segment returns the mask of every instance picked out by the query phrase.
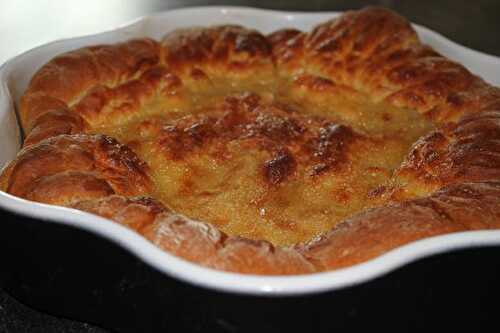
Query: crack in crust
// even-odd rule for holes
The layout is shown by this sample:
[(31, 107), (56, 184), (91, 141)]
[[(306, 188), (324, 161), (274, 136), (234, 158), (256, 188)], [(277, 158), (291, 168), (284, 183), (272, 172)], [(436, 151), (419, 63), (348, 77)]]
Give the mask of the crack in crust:
[[(280, 30), (267, 36), (238, 26), (184, 29), (169, 34), (160, 42), (144, 38), (113, 45), (92, 46), (58, 56), (42, 67), (34, 76), (21, 100), (20, 119), (26, 138), (23, 149), (15, 160), (5, 168), (0, 178), (0, 189), (29, 200), (72, 207), (108, 218), (137, 231), (163, 249), (191, 261), (217, 269), (254, 274), (300, 274), (345, 267), (368, 260), (411, 241), (443, 233), (500, 227), (500, 89), (489, 85), (462, 66), (445, 58), (421, 43), (407, 20), (385, 9), (373, 7), (347, 13), (338, 18), (319, 25), (307, 33), (292, 29)], [(172, 110), (180, 113), (195, 109), (203, 98), (210, 99), (213, 92), (224, 87), (229, 92), (257, 89), (278, 91), (277, 85), (291, 83), (290, 88), (313, 96), (343, 94), (354, 96), (367, 95), (370, 101), (418, 111), (438, 127), (416, 142), (390, 182), (375, 189), (368, 195), (392, 204), (361, 211), (310, 242), (292, 247), (275, 247), (271, 243), (227, 235), (209, 224), (192, 220), (174, 213), (153, 198), (149, 167), (130, 148), (105, 135), (90, 135), (104, 126), (120, 126), (147, 116), (152, 118), (138, 134), (148, 136), (158, 126), (153, 118)], [(259, 114), (257, 98), (250, 94), (245, 100), (226, 98), (226, 104), (237, 103), (238, 112), (218, 118), (194, 116), (195, 124), (181, 120), (156, 132), (173, 157), (179, 159), (216, 137), (259, 136), (280, 146), (268, 146), (271, 156), (263, 165), (262, 174), (269, 184), (280, 185), (293, 175), (300, 163), (286, 144), (304, 137), (304, 125), (286, 114), (293, 105), (279, 106), (280, 119), (269, 119), (273, 112)], [(341, 162), (348, 146), (363, 136), (347, 126), (330, 122), (321, 128), (318, 136), (307, 141), (309, 159), (317, 162), (312, 172), (319, 175)], [(349, 192), (334, 197), (349, 203)], [(155, 99), (163, 99), (164, 107), (153, 107)], [(194, 92), (200, 92), (200, 99), (188, 100)], [(144, 116), (141, 109), (150, 107), (151, 111)]]

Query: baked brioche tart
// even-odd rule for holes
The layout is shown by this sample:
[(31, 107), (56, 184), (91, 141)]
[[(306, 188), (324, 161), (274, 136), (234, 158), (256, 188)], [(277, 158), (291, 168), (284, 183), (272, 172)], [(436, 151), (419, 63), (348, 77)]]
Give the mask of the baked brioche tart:
[(493, 87), (461, 66), (422, 44), (408, 21), (389, 10), (372, 7), (350, 12), (315, 27), (309, 33), (287, 28), (267, 35), (240, 26), (228, 25), (178, 30), (168, 34), (160, 41), (146, 38), (127, 41), (119, 44), (90, 46), (57, 56), (37, 71), (20, 101), (19, 116), (26, 139), (16, 159), (5, 167), (0, 178), (0, 189), (28, 200), (69, 207), (100, 215), (133, 229), (164, 250), (198, 264), (222, 270), (253, 274), (301, 274), (335, 269), (363, 262), (414, 240), (446, 233), (500, 227), (500, 88)]

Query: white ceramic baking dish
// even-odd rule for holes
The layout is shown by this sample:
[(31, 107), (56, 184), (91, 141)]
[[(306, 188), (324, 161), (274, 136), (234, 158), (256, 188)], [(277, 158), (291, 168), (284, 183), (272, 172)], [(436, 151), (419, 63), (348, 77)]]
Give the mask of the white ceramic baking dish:
[[(274, 277), (244, 275), (213, 270), (196, 265), (173, 256), (157, 248), (138, 234), (108, 220), (86, 213), (70, 209), (31, 202), (0, 192), (0, 208), (21, 215), (80, 228), (106, 238), (129, 250), (145, 262), (162, 272), (178, 279), (200, 286), (230, 292), (259, 295), (296, 295), (337, 289), (365, 282), (423, 257), (463, 248), (500, 245), (500, 231), (479, 231), (450, 234), (417, 241), (398, 248), (368, 262), (335, 271), (299, 276)], [(89, 45), (103, 43), (113, 43), (135, 37), (149, 36), (158, 39), (168, 32), (177, 28), (196, 25), (201, 26), (228, 23), (233, 23), (255, 28), (265, 33), (284, 27), (293, 27), (307, 30), (316, 24), (337, 16), (339, 12), (312, 13), (286, 12), (236, 7), (199, 7), (173, 10), (142, 18), (113, 30), (89, 36), (66, 39), (35, 48), (8, 61), (0, 69), (0, 166), (13, 159), (20, 148), (21, 136), (14, 110), (30, 78), (39, 67), (56, 55), (69, 50)], [(415, 26), (421, 39), (443, 54), (463, 64), (473, 72), (495, 85), (500, 85), (500, 58), (492, 56), (463, 47), (424, 27)]]

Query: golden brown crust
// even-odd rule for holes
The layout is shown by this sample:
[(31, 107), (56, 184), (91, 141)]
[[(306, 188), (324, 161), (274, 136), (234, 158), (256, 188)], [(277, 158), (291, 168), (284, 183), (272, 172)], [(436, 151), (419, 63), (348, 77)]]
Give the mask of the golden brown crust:
[(267, 274), (271, 275), (284, 274), (301, 274), (314, 272), (315, 268), (294, 249), (278, 248), (267, 242), (261, 241), (254, 241), (238, 237), (229, 237), (209, 224), (191, 220), (179, 215), (172, 213), (159, 202), (151, 198), (146, 197), (128, 198), (116, 195), (80, 201), (70, 207), (105, 217), (124, 225), (142, 234), (156, 245), (169, 252), (190, 261), (213, 268), (229, 271), (252, 274)]
[(255, 241), (238, 237), (229, 237), (209, 224), (190, 220), (182, 216), (171, 214), (164, 214), (157, 217), (156, 221), (143, 230), (143, 235), (164, 250), (188, 260), (210, 267), (233, 272), (267, 275), (292, 274), (300, 274), (311, 273), (315, 271), (314, 266), (310, 263), (299, 253), (294, 249), (275, 247), (270, 242), (260, 241)]
[[(21, 100), (20, 120), (26, 136), (22, 152), (0, 175), (0, 189), (30, 200), (72, 207), (112, 219), (137, 231), (163, 249), (191, 261), (217, 269), (252, 274), (300, 274), (343, 267), (362, 262), (414, 240), (444, 233), (500, 227), (500, 89), (486, 83), (463, 67), (422, 44), (408, 21), (389, 10), (372, 7), (348, 13), (319, 25), (308, 33), (288, 28), (268, 35), (237, 26), (183, 29), (168, 34), (160, 43), (148, 38), (84, 48), (55, 57), (35, 74)], [(229, 189), (250, 187), (260, 194), (243, 203), (260, 210), (249, 219), (260, 228), (270, 228), (260, 216), (272, 215), (273, 207), (288, 207), (291, 191), (278, 192), (290, 184), (300, 204), (313, 206), (330, 199), (330, 204), (317, 211), (340, 210), (349, 216), (347, 208), (365, 202), (365, 207), (383, 206), (356, 214), (313, 241), (291, 248), (225, 234), (214, 226), (173, 213), (161, 203), (145, 196), (161, 197), (177, 183), (170, 180), (158, 191), (156, 170), (151, 170), (131, 149), (159, 169), (190, 169), (182, 176), (181, 194), (192, 194), (197, 160), (222, 168), (223, 162), (241, 153), (235, 147), (260, 157), (258, 171), (251, 183), (239, 182), (237, 172), (250, 164), (243, 156), (240, 164), (231, 167), (222, 181)], [(385, 154), (407, 135), (425, 132), (396, 171), (393, 158), (371, 161), (371, 155)], [(435, 125), (431, 132), (424, 121), (411, 130), (415, 117), (404, 118), (408, 128), (390, 127), (397, 114), (379, 110), (391, 107), (399, 112), (422, 114)], [(280, 212), (279, 234), (299, 229), (300, 224)], [(106, 127), (123, 128), (130, 132), (118, 135), (127, 146), (99, 133)], [(388, 180), (369, 190), (349, 184), (370, 177)], [(393, 132), (378, 133), (365, 124), (375, 118)], [(213, 209), (223, 211), (240, 192), (235, 191)], [(200, 192), (201, 205), (218, 194), (209, 188)], [(310, 188), (301, 192), (294, 182), (299, 176), (310, 181)], [(301, 115), (302, 108), (319, 108), (308, 115)], [(371, 104), (365, 115), (358, 105)], [(306, 223), (310, 211), (298, 213)], [(213, 105), (220, 95), (232, 95)], [(217, 216), (222, 225), (231, 223)]]
[(500, 89), (492, 87), (460, 65), (442, 56), (419, 42), (416, 34), (407, 20), (386, 9), (369, 7), (358, 11), (347, 12), (339, 18), (319, 25), (307, 34), (287, 30), (274, 33), (269, 38), (273, 46), (273, 54), (281, 74), (287, 76), (305, 73), (317, 75), (366, 93), (374, 100), (385, 100), (398, 107), (411, 108), (428, 115), (438, 122), (456, 121), (465, 112), (479, 111), (500, 100)]
[(269, 43), (263, 35), (256, 31), (237, 26), (226, 25), (208, 28), (196, 28), (180, 29), (166, 35), (162, 42), (166, 54), (165, 61), (168, 66), (182, 77), (196, 80), (200, 78), (221, 79), (219, 78), (246, 79), (250, 77), (261, 76), (265, 73), (272, 74), (274, 65), (271, 60), (271, 49)]
[(98, 84), (115, 85), (158, 63), (160, 59), (160, 47), (156, 41), (149, 39), (137, 39), (114, 45), (100, 45), (80, 49), (66, 53), (53, 59), (41, 68), (32, 79), (26, 93), (26, 97), (35, 94), (43, 94), (59, 100), (65, 103), (70, 104), (85, 91)]
[(136, 197), (130, 198), (118, 195), (112, 195), (108, 196), (103, 196), (97, 199), (83, 200), (77, 202), (70, 207), (95, 214), (112, 220), (139, 232), (144, 228), (152, 223), (158, 214), (169, 211), (164, 205), (152, 198), (148, 197)]
[(36, 198), (41, 202), (65, 204), (71, 204), (78, 199), (89, 199), (96, 196), (103, 196), (115, 193), (128, 196), (144, 195), (150, 192), (151, 183), (147, 173), (147, 165), (138, 159), (136, 155), (127, 147), (120, 144), (113, 139), (102, 135), (59, 135), (23, 149), (18, 156), (9, 166), (4, 176), (8, 176), (5, 191), (24, 198)]
[(159, 66), (155, 66), (146, 70), (135, 78), (112, 87), (99, 84), (89, 89), (85, 95), (76, 103), (72, 106), (71, 111), (79, 115), (83, 118), (93, 127), (119, 125), (129, 120), (134, 117), (141, 116), (141, 107), (146, 103), (156, 96), (173, 100), (175, 103), (177, 90), (181, 89), (182, 85), (179, 79), (169, 70), (164, 67)]
[[(319, 117), (310, 117), (279, 103), (267, 101), (255, 94), (244, 94), (224, 98), (216, 105), (192, 114), (166, 121), (156, 118), (146, 120), (129, 129), (128, 133), (142, 133), (131, 138), (129, 134), (122, 140), (131, 140), (134, 148), (150, 163), (153, 179), (161, 187), (157, 198), (170, 205), (172, 209), (194, 219), (212, 223), (228, 234), (235, 234), (254, 239), (265, 239), (277, 245), (288, 245), (307, 240), (319, 232), (328, 230), (337, 222), (349, 215), (371, 187), (371, 183), (358, 181), (367, 172), (376, 180), (389, 177), (390, 169), (377, 161), (367, 161), (362, 151), (369, 150), (377, 154), (385, 154), (385, 150), (378, 148), (385, 143), (384, 138), (370, 138), (346, 125), (331, 119)], [(243, 218), (235, 219), (235, 215)]]
[(500, 111), (485, 111), (465, 116), (457, 123), (446, 126), (425, 136), (417, 141), (407, 158), (397, 172), (398, 179), (405, 184), (406, 191), (418, 192), (415, 188), (426, 189), (427, 193), (438, 189), (446, 185), (465, 182), (494, 181), (500, 179)]
[(67, 171), (41, 177), (33, 180), (33, 184), (30, 184), (28, 190), (24, 192), (23, 197), (29, 200), (57, 205), (68, 206), (76, 202), (97, 198), (104, 197), (115, 193), (111, 186), (105, 180), (98, 178), (93, 174), (89, 172), (73, 171)]
[(63, 54), (53, 59), (42, 67), (32, 78), (27, 90), (21, 99), (20, 116), (24, 131), (29, 133), (35, 121), (44, 113), (56, 110), (66, 109), (73, 104), (88, 90), (97, 85), (104, 85), (113, 86), (125, 81), (160, 62), (161, 49), (156, 41), (149, 39), (138, 39), (119, 44), (95, 46), (80, 49)]
[(56, 109), (44, 113), (33, 122), (32, 128), (23, 143), (24, 148), (48, 138), (65, 134), (76, 134), (83, 133), (88, 126), (81, 116), (76, 113), (72, 112), (66, 108), (62, 108)]
[(485, 182), (483, 183), (464, 183), (447, 187), (426, 198), (418, 199), (367, 211), (352, 218), (339, 225), (330, 232), (298, 249), (321, 270), (331, 270), (363, 262), (387, 252), (392, 249), (422, 238), (453, 232), (482, 229), (500, 228), (500, 182)]
[(188, 157), (192, 153), (205, 150), (213, 143), (222, 148), (213, 156), (222, 158), (227, 149), (226, 145), (242, 141), (248, 149), (257, 145), (260, 150), (267, 151), (270, 156), (262, 165), (263, 179), (270, 184), (277, 185), (294, 173), (297, 163), (305, 166), (311, 176), (334, 170), (338, 171), (349, 162), (348, 155), (353, 143), (357, 141), (369, 141), (350, 127), (345, 125), (322, 119), (312, 119), (287, 109), (277, 103), (267, 103), (254, 93), (225, 98), (220, 105), (200, 115), (187, 116), (168, 124), (158, 124), (161, 128), (158, 132), (156, 141), (168, 159), (177, 160)]

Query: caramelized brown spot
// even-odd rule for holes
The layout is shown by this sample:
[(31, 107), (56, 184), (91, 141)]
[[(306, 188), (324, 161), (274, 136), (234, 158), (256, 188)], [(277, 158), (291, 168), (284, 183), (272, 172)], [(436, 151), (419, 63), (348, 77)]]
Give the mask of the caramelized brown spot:
[(374, 198), (382, 196), (387, 190), (387, 186), (383, 185), (380, 185), (375, 188), (368, 193), (368, 197)]
[(226, 142), (239, 139), (256, 138), (268, 139), (260, 143), (263, 149), (274, 149), (275, 144), (285, 144), (292, 140), (298, 139), (303, 135), (304, 129), (299, 120), (288, 114), (289, 112), (272, 105), (260, 105), (260, 97), (254, 94), (243, 94), (242, 96), (225, 98), (223, 103), (211, 113), (204, 114), (199, 116), (190, 116), (176, 121), (164, 127), (161, 134), (160, 143), (174, 159), (181, 159), (191, 152), (209, 143), (212, 139), (217, 138)]
[(208, 79), (208, 77), (205, 73), (205, 72), (198, 68), (195, 68), (191, 70), (191, 77), (196, 80), (201, 80)]
[(303, 130), (301, 126), (292, 118), (290, 118), (262, 112), (256, 118), (254, 123), (250, 127), (251, 130), (255, 130), (259, 134), (263, 135), (272, 140), (279, 142), (285, 142), (292, 139), (296, 138), (300, 136)]
[(225, 110), (237, 112), (241, 112), (245, 113), (254, 111), (259, 105), (261, 100), (260, 96), (254, 93), (249, 92), (245, 92), (237, 96), (229, 96), (225, 97), (221, 107)]
[(354, 141), (357, 136), (350, 127), (344, 125), (333, 123), (328, 123), (319, 129), (318, 136), (311, 140), (308, 144), (308, 148), (316, 163), (313, 167), (312, 171), (312, 175), (317, 175), (330, 169), (334, 169), (344, 162), (347, 162), (346, 149), (349, 144)]
[(251, 32), (246, 35), (238, 34), (235, 39), (235, 51), (240, 52), (246, 52), (252, 56), (259, 54), (268, 55), (270, 54), (270, 46), (266, 41), (264, 36), (259, 33), (255, 32)]
[(280, 149), (272, 159), (265, 162), (264, 165), (264, 177), (266, 181), (273, 185), (277, 185), (283, 181), (292, 174), (296, 166), (296, 162), (294, 158), (291, 154), (287, 149)]
[(391, 115), (387, 113), (383, 113), (382, 116), (382, 118), (383, 120), (388, 122), (389, 121), (392, 119)]

